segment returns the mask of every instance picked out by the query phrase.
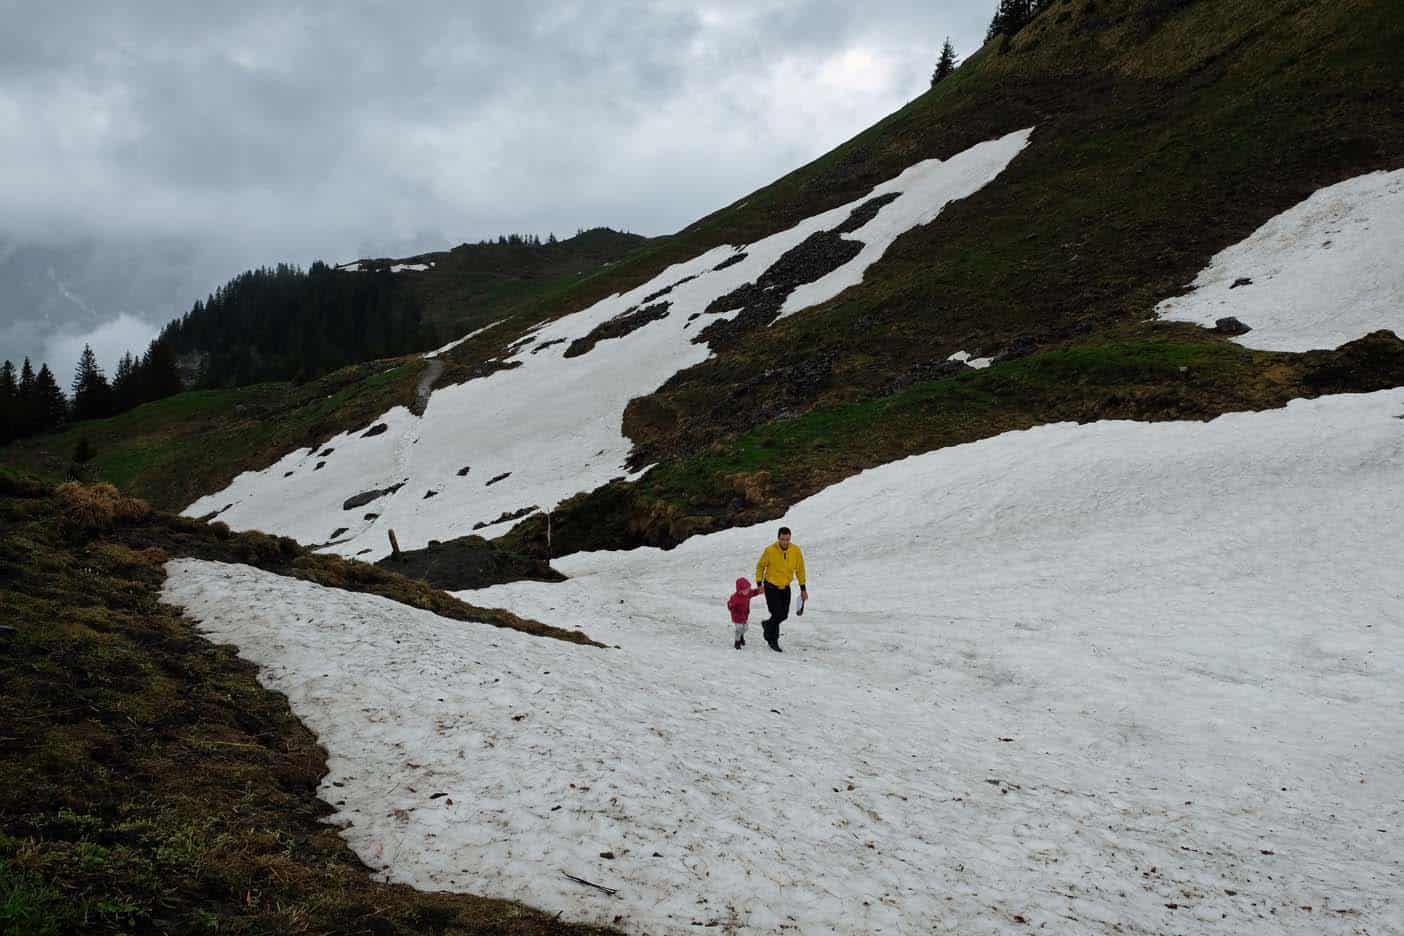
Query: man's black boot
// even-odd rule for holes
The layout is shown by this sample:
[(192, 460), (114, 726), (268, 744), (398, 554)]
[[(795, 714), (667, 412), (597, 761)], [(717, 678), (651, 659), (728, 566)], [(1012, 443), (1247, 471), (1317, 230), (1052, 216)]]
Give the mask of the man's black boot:
[(770, 649), (776, 652), (783, 652), (781, 647), (779, 646), (778, 641), (773, 640), (768, 642)]

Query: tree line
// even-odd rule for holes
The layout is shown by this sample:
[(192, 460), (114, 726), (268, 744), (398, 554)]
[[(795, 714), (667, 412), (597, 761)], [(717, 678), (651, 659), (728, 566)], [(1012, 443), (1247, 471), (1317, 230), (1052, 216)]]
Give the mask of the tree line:
[(122, 357), (110, 381), (100, 367), (90, 346), (86, 345), (75, 370), (70, 397), (66, 396), (46, 363), (36, 372), (26, 357), (19, 369), (9, 359), (0, 364), (0, 444), (35, 435), (59, 430), (71, 422), (109, 417), (142, 404), (180, 392), (182, 383), (173, 349), (157, 339), (139, 359), (129, 352)]
[(159, 339), (180, 354), (191, 354), (201, 361), (197, 383), (207, 387), (230, 387), (271, 380), (309, 380), (352, 363), (420, 351), (440, 343), (435, 329), (423, 319), (420, 305), (412, 290), (403, 289), (388, 270), (347, 273), (319, 261), (306, 270), (286, 263), (244, 272), (165, 327)]

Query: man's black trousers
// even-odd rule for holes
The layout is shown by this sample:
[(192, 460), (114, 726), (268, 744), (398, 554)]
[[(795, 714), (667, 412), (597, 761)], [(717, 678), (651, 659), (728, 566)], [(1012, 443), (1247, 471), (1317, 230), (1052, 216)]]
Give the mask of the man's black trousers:
[(766, 603), (770, 616), (762, 622), (764, 638), (769, 644), (777, 641), (779, 637), (780, 623), (788, 617), (791, 605), (791, 587), (779, 588), (769, 582), (765, 582), (764, 587)]

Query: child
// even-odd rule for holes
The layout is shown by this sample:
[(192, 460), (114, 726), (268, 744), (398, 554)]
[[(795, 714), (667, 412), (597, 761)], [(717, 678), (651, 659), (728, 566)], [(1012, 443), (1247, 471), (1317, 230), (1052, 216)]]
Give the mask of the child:
[(735, 583), (736, 592), (728, 599), (727, 605), (735, 628), (734, 648), (740, 650), (745, 644), (744, 637), (748, 622), (750, 607), (750, 600), (762, 593), (763, 589), (759, 587), (752, 588), (748, 579), (743, 577), (737, 579)]

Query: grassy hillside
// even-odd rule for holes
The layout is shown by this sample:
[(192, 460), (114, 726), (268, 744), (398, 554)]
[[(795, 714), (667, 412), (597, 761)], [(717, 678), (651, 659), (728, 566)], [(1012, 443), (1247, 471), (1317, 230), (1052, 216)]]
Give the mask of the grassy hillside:
[(364, 268), (388, 267), (398, 264), (428, 264), (432, 269), (400, 273), (403, 285), (418, 298), (426, 320), (447, 336), (455, 337), (508, 316), (521, 309), (552, 303), (560, 296), (646, 248), (646, 237), (597, 227), (551, 244), (496, 243), (462, 244), (449, 250), (395, 260), (383, 259), (361, 262)]
[(97, 452), (84, 477), (110, 482), (161, 509), (178, 510), (205, 493), (220, 489), (242, 471), (264, 468), (293, 448), (314, 444), (344, 430), (361, 427), (394, 405), (410, 405), (426, 362), (417, 357), (348, 367), (302, 386), (273, 382), (235, 389), (191, 391), (141, 406), (112, 418), (77, 423), (63, 432), (19, 441), (0, 450), (0, 463), (53, 482), (65, 479), (80, 439), (86, 438)]
[[(698, 529), (773, 514), (795, 497), (880, 461), (1051, 418), (1204, 418), (1229, 409), (1281, 405), (1282, 393), (1257, 393), (1283, 366), (1299, 371), (1310, 364), (1227, 349), (1199, 354), (1194, 370), (1213, 390), (1185, 408), (1177, 370), (1150, 375), (1137, 392), (1157, 404), (1134, 409), (1073, 382), (1062, 405), (1046, 408), (1037, 388), (1018, 382), (1004, 387), (1008, 404), (993, 413), (985, 398), (959, 393), (927, 406), (921, 420), (889, 396), (905, 376), (931, 371), (952, 352), (1017, 356), (1079, 344), (1095, 349), (1106, 342), (1158, 342), (1163, 331), (1144, 321), (1157, 300), (1178, 294), (1212, 256), (1317, 189), (1363, 172), (1404, 167), (1404, 56), (1404, 7), (1379, 0), (1324, 5), (1294, 0), (1061, 0), (1011, 41), (998, 38), (970, 58), (953, 77), (826, 156), (696, 224), (574, 295), (572, 309), (718, 243), (742, 244), (851, 199), (921, 158), (949, 156), (977, 142), (1032, 125), (1033, 142), (995, 182), (899, 239), (857, 286), (817, 308), (770, 325), (763, 341), (738, 341), (629, 406), (623, 428), (636, 445), (633, 463), (663, 466), (635, 487), (614, 485), (581, 505), (613, 504), (610, 542), (669, 542)], [(816, 427), (814, 451), (785, 447), (794, 419), (815, 427), (844, 412), (862, 412), (869, 453), (855, 459)], [(775, 451), (796, 462), (783, 473), (791, 481), (741, 481), (759, 438), (775, 438)], [(537, 532), (527, 525), (508, 541), (524, 543)], [(998, 369), (988, 377), (964, 378), (971, 386), (1000, 379)], [(738, 483), (764, 506), (734, 495)]]
[(191, 622), (159, 601), (166, 559), (182, 556), (241, 562), (331, 585), (369, 591), (455, 617), (580, 642), (584, 637), (467, 604), (374, 567), (307, 554), (291, 541), (160, 515), (107, 489), (69, 485), (56, 490), (0, 471), (0, 603), (7, 611), (0, 637), (0, 703), (6, 712), (0, 760), (0, 933), (42, 936), (70, 933), (426, 933), (559, 934), (594, 932), (506, 902), (455, 894), (429, 894), (377, 882), (323, 818), (331, 809), (315, 797), (327, 754), (292, 714), (285, 698), (259, 687), (253, 666), (199, 636)]

